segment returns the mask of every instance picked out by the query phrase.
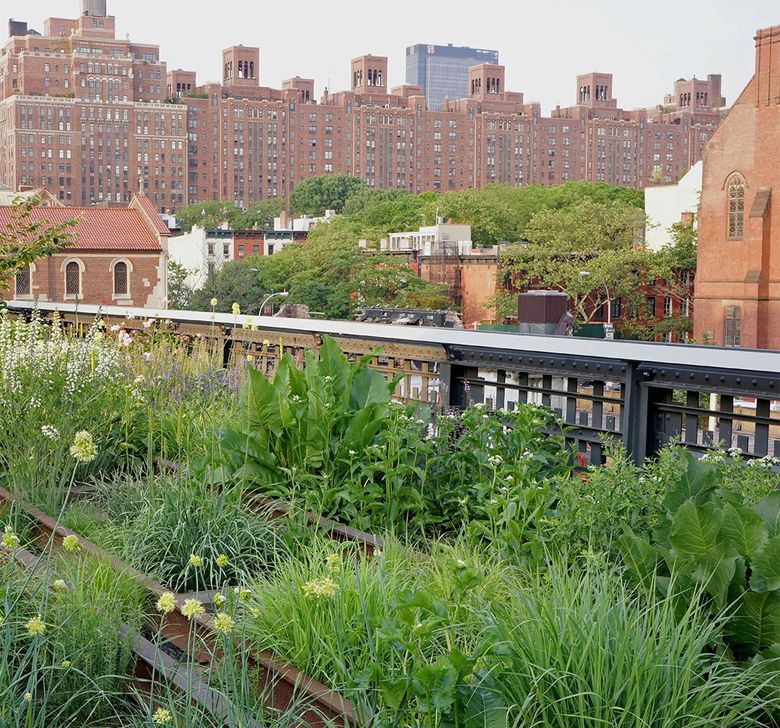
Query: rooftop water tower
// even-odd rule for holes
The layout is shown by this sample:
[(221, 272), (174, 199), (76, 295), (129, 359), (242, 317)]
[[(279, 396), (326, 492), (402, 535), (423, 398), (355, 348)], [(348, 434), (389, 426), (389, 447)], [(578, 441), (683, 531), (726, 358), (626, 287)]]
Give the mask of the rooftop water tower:
[(81, 14), (83, 15), (99, 17), (106, 17), (107, 13), (106, 0), (81, 0)]

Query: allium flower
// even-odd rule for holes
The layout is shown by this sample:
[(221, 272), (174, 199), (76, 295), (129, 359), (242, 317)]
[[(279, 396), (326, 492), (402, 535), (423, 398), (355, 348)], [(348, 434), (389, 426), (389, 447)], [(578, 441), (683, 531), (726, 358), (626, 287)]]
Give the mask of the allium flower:
[(238, 598), (242, 601), (247, 601), (251, 595), (251, 591), (244, 587), (234, 587), (234, 592)]
[(217, 298), (213, 297), (212, 299), (211, 297), (210, 304), (212, 308), (213, 308), (217, 306), (218, 302)]
[(191, 554), (189, 557), (188, 562), (189, 565), (196, 568), (202, 566), (203, 561), (201, 557), (195, 554)]
[(328, 570), (332, 573), (340, 569), (341, 565), (341, 558), (339, 554), (333, 554), (329, 555), (326, 560)]
[(226, 601), (225, 596), (218, 592), (219, 593), (215, 593), (212, 600), (215, 607), (218, 608), (222, 607)]
[(202, 615), (205, 611), (203, 604), (196, 599), (186, 599), (182, 607), (181, 613), (190, 620), (198, 616)]
[(48, 425), (43, 425), (41, 428), (41, 432), (43, 436), (51, 440), (55, 440), (59, 439), (59, 431), (55, 427)]
[(216, 557), (215, 562), (218, 567), (223, 568), (227, 567), (229, 564), (229, 560), (226, 554), (221, 553)]
[(66, 669), (70, 667), (71, 666), (71, 662), (68, 660), (63, 660), (61, 663), (61, 667)]
[(97, 449), (92, 436), (89, 431), (84, 430), (79, 432), (75, 435), (73, 443), (70, 448), (70, 453), (73, 458), (79, 462), (84, 463), (89, 463), (95, 459), (97, 453)]
[(62, 546), (66, 551), (71, 553), (75, 551), (79, 548), (79, 542), (76, 536), (71, 534), (65, 537), (62, 542)]
[(231, 309), (234, 316), (238, 316), (240, 313), (240, 305), (236, 302), (235, 301), (232, 305)]
[(26, 692), (23, 696), (23, 700), (28, 703), (32, 701), (33, 696), (31, 692)]
[(154, 713), (152, 717), (155, 724), (160, 725), (169, 724), (172, 720), (172, 715), (170, 711), (164, 708), (158, 708)]
[(156, 608), (163, 614), (167, 614), (173, 611), (176, 605), (174, 595), (170, 592), (166, 592), (159, 597), (156, 604)]
[(232, 631), (234, 626), (234, 621), (226, 612), (220, 612), (214, 617), (213, 626), (216, 631), (226, 635)]
[(14, 532), (11, 526), (7, 525), (3, 533), (2, 538), (2, 545), (7, 549), (12, 550), (19, 546), (20, 540), (18, 536)]
[(67, 583), (62, 579), (57, 579), (52, 583), (52, 587), (57, 591), (63, 591), (67, 589)]
[(335, 597), (338, 591), (338, 585), (331, 578), (324, 578), (310, 581), (303, 585), (303, 590), (305, 597), (315, 599), (329, 599)]
[(39, 614), (29, 620), (26, 625), (28, 636), (43, 636), (46, 631), (46, 626)]

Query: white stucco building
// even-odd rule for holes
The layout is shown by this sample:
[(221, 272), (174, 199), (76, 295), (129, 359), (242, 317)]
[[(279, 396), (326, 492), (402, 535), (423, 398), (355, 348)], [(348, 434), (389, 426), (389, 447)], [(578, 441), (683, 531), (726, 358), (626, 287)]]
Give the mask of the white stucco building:
[(190, 272), (185, 281), (186, 285), (193, 290), (199, 290), (204, 285), (210, 270), (216, 270), (225, 262), (235, 258), (235, 243), (233, 230), (206, 230), (195, 225), (190, 232), (170, 238), (168, 242), (169, 259), (181, 265)]
[(645, 189), (645, 210), (648, 220), (645, 239), (648, 249), (658, 250), (672, 240), (669, 231), (671, 226), (682, 221), (689, 214), (694, 216), (694, 222), (698, 211), (702, 182), (702, 162), (699, 161), (691, 167), (676, 185), (649, 187)]

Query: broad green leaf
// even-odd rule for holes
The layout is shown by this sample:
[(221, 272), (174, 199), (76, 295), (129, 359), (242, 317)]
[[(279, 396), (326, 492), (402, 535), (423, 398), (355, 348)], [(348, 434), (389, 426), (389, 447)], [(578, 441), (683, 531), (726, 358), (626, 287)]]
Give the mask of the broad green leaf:
[(446, 660), (441, 659), (434, 663), (417, 668), (413, 673), (413, 683), (415, 691), (423, 704), (429, 703), (434, 710), (440, 711), (448, 709), (454, 703), (456, 694), (457, 672)]
[(732, 644), (740, 647), (742, 651), (753, 655), (765, 648), (780, 642), (780, 593), (775, 592), (746, 592), (740, 602), (732, 618), (727, 625), (727, 632), (731, 639)]
[(770, 538), (780, 535), (780, 491), (774, 491), (766, 496), (753, 506), (752, 510), (759, 515), (767, 527)]
[(646, 579), (652, 577), (658, 562), (658, 552), (647, 542), (630, 532), (625, 534), (618, 539), (618, 548), (630, 575), (639, 583), (644, 583)]
[(393, 710), (398, 711), (404, 703), (408, 686), (408, 680), (404, 677), (395, 678), (386, 677), (379, 679), (379, 689), (383, 702)]
[(698, 504), (703, 504), (718, 484), (718, 477), (714, 465), (703, 460), (697, 459), (687, 453), (687, 466), (685, 472), (680, 474), (678, 481), (666, 497), (665, 504), (668, 510), (674, 512), (687, 500), (692, 499)]
[(264, 375), (250, 366), (248, 370), (248, 379), (245, 385), (245, 396), (243, 404), (246, 423), (249, 428), (265, 434), (278, 433), (281, 428), (281, 418), (279, 412), (277, 391)]
[(341, 393), (346, 389), (350, 373), (350, 365), (341, 349), (332, 337), (328, 336), (324, 336), (319, 349), (318, 371), (323, 378), (330, 377), (330, 383), (336, 393)]
[(759, 515), (744, 506), (737, 503), (725, 503), (723, 510), (723, 521), (721, 527), (721, 538), (730, 541), (741, 555), (751, 556), (767, 542), (767, 529)]
[(751, 590), (757, 592), (772, 591), (780, 589), (780, 536), (775, 536), (767, 542), (763, 549), (756, 554), (751, 563), (752, 571), (750, 585)]
[(460, 685), (458, 689), (460, 700), (463, 706), (463, 728), (506, 728), (508, 724), (508, 708), (503, 698), (498, 691), (491, 690), (483, 686), (483, 681), (476, 681), (472, 684)]
[(698, 507), (693, 500), (688, 500), (679, 508), (673, 520), (669, 536), (670, 544), (677, 553), (684, 556), (705, 555), (718, 541), (718, 536), (724, 513), (711, 502)]
[(695, 567), (690, 575), (693, 579), (704, 586), (706, 592), (712, 596), (715, 604), (718, 609), (724, 608), (728, 602), (728, 590), (735, 573), (738, 556), (734, 547), (731, 543), (725, 542), (717, 545), (696, 558)]
[(362, 368), (353, 375), (349, 406), (353, 409), (360, 409), (371, 403), (386, 403), (390, 401), (391, 395), (387, 381), (382, 374), (372, 369)]

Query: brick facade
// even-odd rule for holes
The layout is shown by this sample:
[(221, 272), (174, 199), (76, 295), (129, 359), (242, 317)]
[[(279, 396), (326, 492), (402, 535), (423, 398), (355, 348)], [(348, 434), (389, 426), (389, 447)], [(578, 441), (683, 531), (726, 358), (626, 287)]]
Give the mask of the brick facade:
[(708, 144), (704, 157), (702, 193), (699, 217), (699, 241), (695, 301), (694, 334), (697, 339), (724, 345), (780, 349), (780, 215), (772, 214), (773, 199), (780, 189), (780, 25), (756, 32), (756, 72)]
[[(47, 258), (39, 259), (11, 282), (11, 289), (4, 292), (5, 296), (16, 299), (159, 308), (167, 308), (167, 241), (170, 233), (161, 222), (152, 204), (147, 198), (134, 197), (129, 206), (123, 209), (99, 207), (78, 208), (70, 207), (36, 207), (30, 219), (52, 224), (75, 218), (78, 224), (71, 230), (75, 244)], [(0, 205), (0, 225), (4, 227), (12, 221), (12, 207)]]
[[(136, 190), (143, 189), (161, 212), (200, 200), (227, 199), (241, 205), (275, 197), (286, 201), (296, 183), (313, 175), (343, 173), (363, 178), (370, 187), (403, 189), (412, 192), (457, 190), (501, 182), (515, 186), (589, 180), (641, 188), (652, 182), (675, 182), (698, 158), (720, 118), (719, 76), (693, 101), (628, 112), (618, 107), (610, 74), (595, 73), (578, 76), (575, 105), (543, 117), (539, 104), (525, 102), (522, 93), (506, 90), (503, 65), (483, 64), (469, 69), (469, 96), (446, 102), (441, 110), (429, 111), (419, 87), (404, 86), (388, 91), (386, 57), (367, 55), (351, 61), (351, 89), (333, 94), (326, 90), (317, 104), (312, 79), (297, 77), (286, 80), (278, 90), (260, 85), (260, 49), (235, 45), (222, 52), (221, 83), (198, 86), (193, 71), (167, 71), (158, 47), (115, 39), (113, 17), (84, 14), (76, 20), (48, 19), (42, 36), (21, 34), (20, 27), (0, 51), (0, 178), (10, 185), (44, 186), (67, 204), (127, 201)], [(678, 81), (675, 98), (688, 99)]]

